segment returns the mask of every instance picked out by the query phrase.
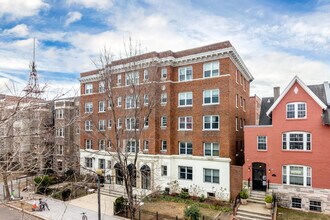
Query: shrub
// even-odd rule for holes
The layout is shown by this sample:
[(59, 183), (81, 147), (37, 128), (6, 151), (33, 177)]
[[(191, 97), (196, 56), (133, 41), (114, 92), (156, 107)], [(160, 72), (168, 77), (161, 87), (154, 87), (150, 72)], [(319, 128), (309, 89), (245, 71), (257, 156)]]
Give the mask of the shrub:
[(115, 212), (117, 213), (123, 211), (125, 206), (125, 201), (124, 197), (118, 197), (115, 201)]
[(48, 186), (52, 184), (54, 181), (54, 179), (50, 178), (50, 177), (46, 175), (44, 176), (39, 176), (34, 179), (35, 184), (37, 188), (37, 192), (40, 193), (45, 193), (46, 190)]
[(67, 201), (71, 194), (71, 190), (69, 189), (64, 189), (62, 192), (62, 199), (63, 201)]
[(200, 194), (202, 195), (198, 198), (199, 202), (204, 202), (206, 199), (204, 195), (205, 194)]
[(265, 198), (265, 202), (268, 203), (272, 203), (273, 201), (273, 197), (271, 195), (267, 195)]
[(200, 219), (201, 213), (199, 209), (196, 205), (192, 205), (187, 207), (186, 207), (184, 211), (184, 215), (185, 219), (196, 220)]
[(184, 191), (182, 191), (179, 195), (180, 198), (185, 199), (189, 198), (190, 196), (188, 192)]
[(249, 197), (247, 189), (242, 189), (240, 192), (240, 198), (243, 199), (247, 199)]

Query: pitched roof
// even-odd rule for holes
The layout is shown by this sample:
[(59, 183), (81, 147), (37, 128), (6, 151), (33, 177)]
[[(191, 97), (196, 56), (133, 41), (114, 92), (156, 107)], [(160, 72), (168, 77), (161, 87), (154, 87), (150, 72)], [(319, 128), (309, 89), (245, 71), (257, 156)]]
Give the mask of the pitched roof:
[[(279, 97), (269, 109), (266, 113), (269, 116), (271, 113), (276, 107), (288, 92), (293, 85), (297, 82), (314, 100), (323, 110), (325, 110), (327, 109), (327, 105), (312, 91), (309, 87), (305, 85), (301, 79), (297, 76), (295, 76), (283, 92)], [(318, 87), (313, 87), (317, 93), (319, 93), (317, 89), (316, 88)], [(320, 95), (322, 94), (317, 94)]]
[(271, 106), (273, 105), (274, 101), (274, 97), (264, 97), (266, 98), (262, 98), (261, 103), (260, 115), (259, 120), (259, 125), (271, 125), (272, 123), (271, 117), (267, 116), (266, 113)]

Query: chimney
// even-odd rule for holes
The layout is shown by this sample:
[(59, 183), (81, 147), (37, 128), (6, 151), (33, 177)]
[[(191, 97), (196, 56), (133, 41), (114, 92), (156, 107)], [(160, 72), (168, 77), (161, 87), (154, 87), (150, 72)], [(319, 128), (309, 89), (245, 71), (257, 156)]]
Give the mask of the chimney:
[(280, 95), (280, 87), (274, 87), (274, 102), (277, 100)]
[(330, 107), (330, 85), (328, 81), (325, 81), (324, 84), (324, 88), (326, 97), (327, 105), (329, 105)]

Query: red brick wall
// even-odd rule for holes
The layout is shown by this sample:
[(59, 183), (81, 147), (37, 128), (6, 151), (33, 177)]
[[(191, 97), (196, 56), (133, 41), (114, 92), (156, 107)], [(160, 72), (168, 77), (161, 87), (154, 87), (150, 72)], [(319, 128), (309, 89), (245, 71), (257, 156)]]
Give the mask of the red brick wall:
[(242, 189), (242, 185), (243, 171), (241, 166), (230, 165), (230, 186), (231, 200), (234, 200), (238, 194), (241, 190)]

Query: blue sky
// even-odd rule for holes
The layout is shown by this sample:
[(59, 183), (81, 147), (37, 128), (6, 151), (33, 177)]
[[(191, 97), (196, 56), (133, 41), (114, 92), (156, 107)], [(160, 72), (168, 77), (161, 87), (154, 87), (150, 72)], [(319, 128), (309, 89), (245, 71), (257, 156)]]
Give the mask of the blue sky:
[(294, 0), (290, 1), (238, 0), (227, 1), (217, 0), (192, 1), (180, 0), (144, 0), (131, 1), (115, 0), (0, 0), (0, 84), (6, 83), (10, 80), (16, 83), (20, 89), (27, 80), (32, 53), (33, 36), (37, 38), (37, 68), (39, 72), (40, 81), (47, 84), (49, 89), (55, 94), (60, 87), (64, 91), (79, 88), (79, 73), (96, 68), (91, 60), (97, 56), (104, 46), (110, 47), (112, 52), (118, 56), (123, 48), (123, 41), (129, 36), (138, 41), (149, 51), (157, 51), (170, 50), (176, 51), (222, 41), (230, 40), (241, 56), (255, 79), (251, 87), (251, 95), (256, 94), (260, 96), (271, 95), (273, 86), (282, 86), (282, 91), (294, 75), (298, 75), (307, 84), (321, 83), (330, 79), (330, 8), (330, 0)]

